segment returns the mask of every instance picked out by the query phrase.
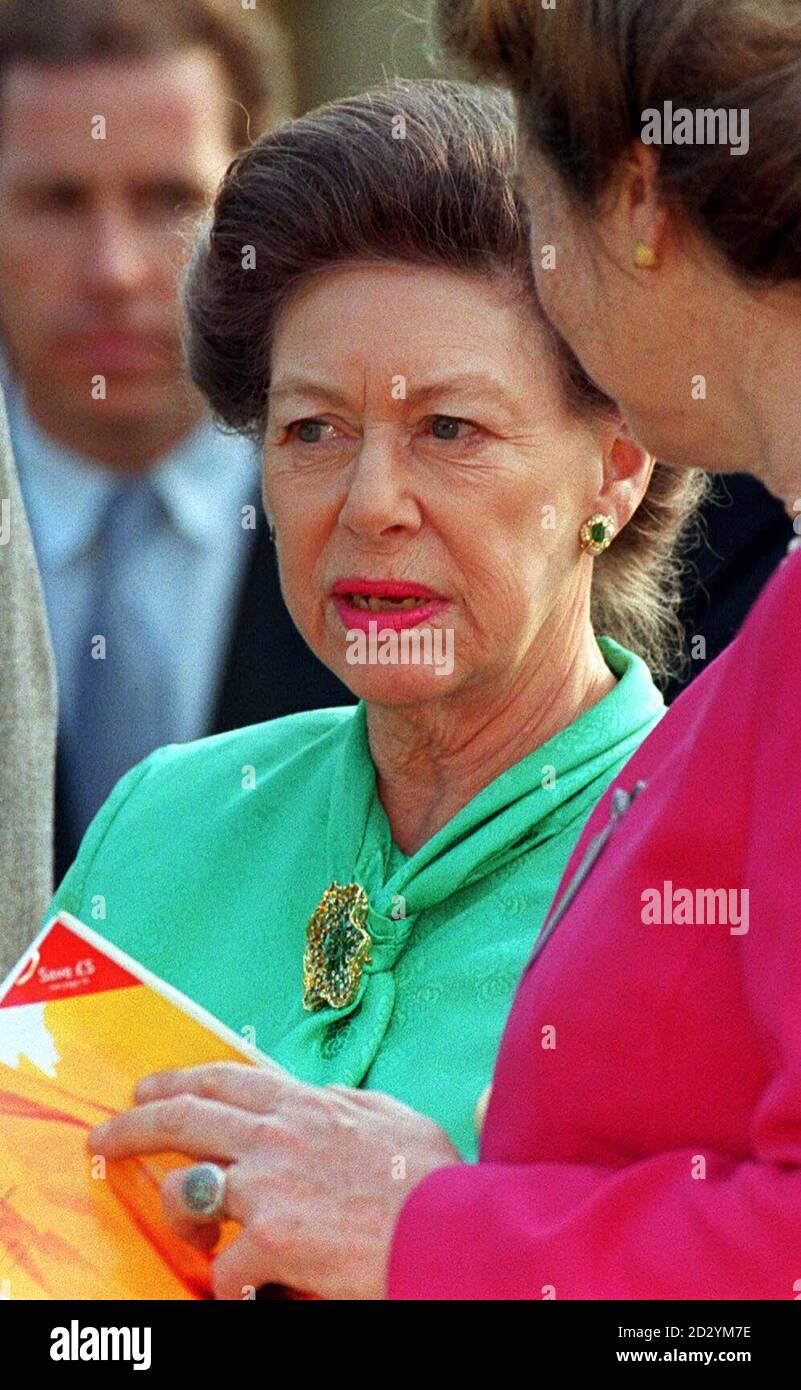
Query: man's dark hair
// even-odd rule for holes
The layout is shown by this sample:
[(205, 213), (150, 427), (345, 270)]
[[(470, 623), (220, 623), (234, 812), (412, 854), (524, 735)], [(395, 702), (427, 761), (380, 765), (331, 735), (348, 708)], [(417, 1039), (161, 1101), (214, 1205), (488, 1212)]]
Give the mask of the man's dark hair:
[(266, 0), (259, 0), (258, 9), (243, 9), (239, 0), (0, 0), (0, 113), (2, 109), (2, 86), (9, 68), (17, 63), (50, 64), (62, 67), (93, 60), (158, 58), (194, 47), (214, 52), (229, 77), (232, 147), (238, 149), (292, 113), (292, 76), (288, 37)]

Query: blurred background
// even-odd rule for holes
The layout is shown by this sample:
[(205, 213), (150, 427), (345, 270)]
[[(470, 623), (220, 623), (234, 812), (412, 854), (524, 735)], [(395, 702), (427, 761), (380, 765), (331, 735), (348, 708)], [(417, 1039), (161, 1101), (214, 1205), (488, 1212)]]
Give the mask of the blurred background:
[(443, 73), (445, 65), (432, 59), (426, 28), (426, 16), (430, 9), (430, 0), (281, 0), (279, 11), (293, 36), (296, 58), (297, 102), (301, 111), (324, 101), (359, 91), (389, 76), (417, 77)]

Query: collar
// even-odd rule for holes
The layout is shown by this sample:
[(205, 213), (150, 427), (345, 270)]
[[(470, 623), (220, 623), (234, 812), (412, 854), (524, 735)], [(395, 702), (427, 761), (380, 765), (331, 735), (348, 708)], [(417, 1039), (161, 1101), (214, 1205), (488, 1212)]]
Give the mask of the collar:
[(152, 475), (152, 482), (174, 526), (189, 542), (201, 547), (212, 548), (219, 544), (234, 511), (253, 499), (258, 486), (260, 473), (258, 454), (254, 445), (240, 436), (224, 434), (206, 417), (179, 445), (160, 461)]
[[(29, 415), (21, 388), (14, 382), (5, 384), (9, 423), (22, 491), (42, 563), (60, 568), (89, 550), (106, 504), (121, 481), (119, 472), (95, 460), (67, 449), (42, 430)], [(178, 445), (154, 465), (148, 476), (176, 533), (200, 549), (217, 545), (234, 510), (255, 499), (260, 471), (255, 446), (240, 436), (224, 434), (206, 417)]]

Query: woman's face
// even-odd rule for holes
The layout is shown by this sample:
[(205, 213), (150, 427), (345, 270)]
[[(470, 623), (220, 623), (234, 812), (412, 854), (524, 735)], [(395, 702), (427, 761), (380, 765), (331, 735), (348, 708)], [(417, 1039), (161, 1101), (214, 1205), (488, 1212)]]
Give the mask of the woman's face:
[(620, 183), (612, 188), (595, 216), (585, 216), (571, 203), (558, 177), (542, 157), (524, 145), (520, 154), (520, 189), (530, 212), (532, 262), (540, 301), (550, 320), (572, 348), (588, 375), (617, 403), (634, 436), (665, 463), (719, 470), (729, 458), (736, 468), (738, 438), (730, 439), (719, 388), (731, 333), (726, 333), (726, 298), (718, 278), (710, 278), (697, 242), (689, 255), (691, 232), (684, 226), (665, 267), (656, 272), (634, 268), (634, 244), (640, 239), (651, 242), (651, 215), (645, 199), (638, 204), (638, 191), (644, 183), (634, 165), (622, 171)]
[(537, 637), (546, 629), (569, 647), (568, 631), (587, 622), (592, 561), (578, 548), (578, 527), (593, 510), (614, 511), (625, 521), (645, 488), (649, 461), (613, 427), (606, 441), (566, 412), (541, 326), (501, 286), (467, 274), (395, 264), (341, 267), (306, 280), (284, 306), (275, 328), (264, 466), (264, 501), (276, 527), (282, 586), (291, 615), (312, 649), (359, 697), (384, 704), (406, 704), (511, 684), (537, 656)]

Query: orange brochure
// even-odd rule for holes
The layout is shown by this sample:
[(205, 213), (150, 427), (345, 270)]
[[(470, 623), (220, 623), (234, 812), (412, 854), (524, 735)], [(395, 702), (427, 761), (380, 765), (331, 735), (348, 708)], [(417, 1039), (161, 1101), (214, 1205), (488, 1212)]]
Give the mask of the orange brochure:
[[(69, 914), (63, 913), (49, 922), (0, 988), (0, 1299), (139, 1299), (184, 1300), (212, 1298), (209, 1256), (174, 1236), (162, 1218), (159, 1181), (170, 1168), (187, 1163), (187, 1157), (174, 1154), (107, 1160), (88, 1151), (87, 1136), (96, 1124), (133, 1104), (134, 1083), (147, 1073), (213, 1061), (259, 1062), (263, 1058), (232, 1031)], [(239, 1232), (236, 1223), (226, 1222), (215, 1254)]]

